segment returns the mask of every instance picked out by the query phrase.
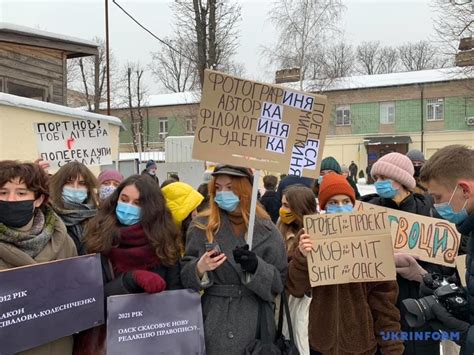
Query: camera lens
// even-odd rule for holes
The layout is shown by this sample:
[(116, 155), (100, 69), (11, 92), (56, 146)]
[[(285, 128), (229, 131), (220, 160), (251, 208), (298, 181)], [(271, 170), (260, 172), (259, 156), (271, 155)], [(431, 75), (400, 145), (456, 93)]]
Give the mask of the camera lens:
[(402, 301), (402, 309), (405, 314), (405, 319), (410, 327), (414, 327), (414, 328), (422, 326), (425, 322), (434, 318), (431, 308), (437, 301), (434, 296), (428, 296), (418, 299), (406, 299)]

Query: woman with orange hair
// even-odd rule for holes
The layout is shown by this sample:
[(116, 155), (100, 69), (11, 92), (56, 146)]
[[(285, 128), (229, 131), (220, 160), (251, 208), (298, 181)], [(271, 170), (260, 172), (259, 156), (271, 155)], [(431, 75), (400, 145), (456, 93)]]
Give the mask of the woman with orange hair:
[(266, 333), (273, 337), (275, 325), (272, 307), (276, 296), (282, 292), (287, 270), (287, 260), (283, 238), (261, 205), (257, 205), (252, 250), (246, 244), (250, 210), (250, 204), (253, 177), (249, 169), (227, 165), (217, 166), (209, 184), (210, 206), (198, 216), (188, 230), (185, 255), (182, 261), (181, 277), (184, 287), (203, 290), (202, 304), (207, 354), (241, 355), (248, 344), (256, 338), (259, 311), (262, 323), (267, 325)]

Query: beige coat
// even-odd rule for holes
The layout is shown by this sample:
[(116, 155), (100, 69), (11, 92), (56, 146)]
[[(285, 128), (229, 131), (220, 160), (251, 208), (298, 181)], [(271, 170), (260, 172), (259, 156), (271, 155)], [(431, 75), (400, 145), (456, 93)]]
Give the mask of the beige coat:
[[(49, 242), (45, 247), (34, 259), (19, 249), (12, 245), (0, 242), (0, 270), (8, 269), (56, 260), (72, 257), (78, 255), (74, 243), (67, 233), (66, 227), (60, 218), (57, 217), (54, 234)], [(72, 354), (73, 348), (73, 340), (72, 336), (68, 336), (26, 351), (18, 353), (22, 355), (68, 355)]]

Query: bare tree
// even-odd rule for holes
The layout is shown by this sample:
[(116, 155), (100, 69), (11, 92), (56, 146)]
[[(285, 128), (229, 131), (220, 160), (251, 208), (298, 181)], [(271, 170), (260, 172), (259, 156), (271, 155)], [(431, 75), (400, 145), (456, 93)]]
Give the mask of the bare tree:
[(405, 70), (410, 71), (415, 71), (427, 69), (442, 68), (448, 64), (448, 59), (441, 56), (438, 51), (430, 42), (424, 40), (414, 43), (407, 43), (399, 47), (398, 50), (401, 62)]
[(434, 27), (436, 34), (434, 40), (439, 43), (439, 47), (443, 54), (453, 56), (458, 52), (459, 39), (472, 36), (474, 29), (473, 7), (474, 5), (471, 1), (461, 0), (454, 0), (450, 1), (442, 0), (433, 0), (433, 9), (436, 13), (434, 20)]
[(370, 75), (379, 73), (380, 67), (380, 51), (381, 47), (379, 41), (373, 41), (369, 42), (363, 42), (357, 47), (356, 52), (356, 56), (360, 67), (360, 71), (364, 74)]
[(325, 49), (322, 56), (320, 57), (321, 65), (319, 66), (322, 73), (323, 77), (332, 79), (346, 76), (350, 76), (354, 70), (354, 66), (355, 58), (354, 53), (352, 46), (341, 40), (340, 42)]
[[(79, 78), (76, 83), (71, 85), (72, 87), (76, 87), (78, 91), (82, 92), (87, 103), (88, 111), (94, 111), (98, 108), (95, 107), (95, 97), (98, 96), (98, 100), (99, 102), (106, 99), (106, 73), (107, 69), (105, 45), (105, 40), (96, 37), (92, 40), (98, 44), (99, 78), (99, 85), (97, 94), (95, 91), (95, 57), (92, 56), (71, 60), (71, 65), (67, 67), (72, 67), (72, 72), (76, 72)], [(110, 52), (110, 72), (113, 73), (116, 71), (116, 61), (112, 52)], [(116, 88), (116, 80), (112, 83), (111, 79), (111, 91)]]
[(122, 100), (126, 105), (128, 112), (127, 116), (130, 122), (133, 148), (134, 152), (143, 152), (146, 144), (148, 140), (146, 138), (144, 134), (144, 122), (145, 118), (144, 107), (146, 104), (146, 99), (147, 89), (144, 83), (143, 75), (146, 71), (139, 62), (133, 63), (128, 62), (124, 68), (122, 74), (122, 79), (125, 89), (121, 96)]
[(151, 53), (152, 57), (152, 61), (150, 65), (150, 69), (155, 79), (163, 85), (169, 92), (183, 92), (195, 89), (199, 82), (199, 77), (197, 76), (196, 65), (191, 59), (182, 41), (165, 38), (166, 42), (170, 43), (172, 47), (164, 45), (161, 46), (160, 51)]
[(341, 0), (278, 0), (274, 5), (269, 14), (271, 20), (279, 33), (277, 44), (270, 47), (265, 47), (264, 52), (272, 64), (276, 64), (280, 67), (300, 67), (300, 88), (303, 88), (303, 80), (308, 77), (309, 71), (328, 38), (338, 32), (336, 24), (344, 7)]
[(387, 46), (380, 49), (380, 66), (379, 73), (391, 73), (399, 71), (399, 61), (400, 61), (397, 49), (393, 47)]
[(175, 0), (172, 6), (174, 12), (176, 33), (180, 42), (190, 49), (184, 54), (194, 61), (199, 77), (202, 86), (204, 78), (204, 70), (207, 68), (218, 69), (226, 63), (230, 62), (232, 57), (235, 53), (238, 45), (237, 38), (238, 40), (237, 24), (241, 18), (241, 6), (234, 0)]
[(382, 47), (379, 41), (372, 41), (368, 42), (362, 42), (357, 48), (356, 53), (359, 70), (360, 73), (370, 75), (374, 74), (391, 73), (397, 71), (399, 64), (399, 58), (397, 49), (389, 46)]

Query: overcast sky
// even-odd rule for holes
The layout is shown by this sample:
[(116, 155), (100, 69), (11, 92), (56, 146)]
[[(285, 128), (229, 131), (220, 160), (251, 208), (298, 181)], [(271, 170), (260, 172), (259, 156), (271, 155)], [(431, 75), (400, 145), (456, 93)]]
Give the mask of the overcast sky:
[[(341, 24), (347, 41), (355, 45), (363, 41), (379, 40), (385, 45), (397, 45), (405, 42), (426, 39), (433, 35), (432, 19), (434, 15), (430, 6), (431, 0), (406, 0), (402, 1), (384, 0), (345, 0), (346, 9)], [(91, 40), (94, 36), (105, 37), (104, 0), (89, 0), (0, 0), (0, 21), (8, 22)], [(276, 39), (275, 30), (270, 22), (265, 18), (273, 0), (241, 0), (242, 8), (242, 20), (240, 24), (240, 46), (235, 60), (245, 64), (247, 77), (265, 81), (273, 81), (274, 68), (269, 68), (260, 53), (262, 45), (274, 43)], [(150, 52), (159, 50), (159, 43), (134, 23), (109, 0), (110, 41), (112, 49), (121, 65), (129, 61), (140, 61), (144, 64), (150, 63)], [(170, 1), (160, 0), (147, 1), (129, 0), (116, 0), (142, 23), (158, 36), (164, 37), (172, 33), (172, 18), (169, 6)], [(159, 87), (148, 77), (148, 85), (153, 93), (158, 93)]]

